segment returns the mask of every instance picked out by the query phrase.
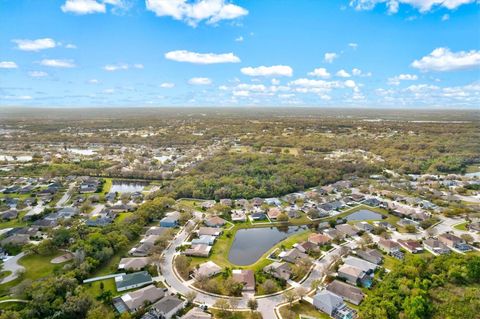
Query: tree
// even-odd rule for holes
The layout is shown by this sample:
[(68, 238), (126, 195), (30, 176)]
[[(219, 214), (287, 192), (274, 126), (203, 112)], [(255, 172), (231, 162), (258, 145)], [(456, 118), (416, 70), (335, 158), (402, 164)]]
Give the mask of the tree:
[(306, 288), (299, 286), (301, 287), (296, 288), (295, 291), (296, 294), (302, 301), (305, 296), (306, 296), (308, 292)]
[(470, 243), (471, 243), (475, 240), (474, 239), (470, 234), (463, 234), (460, 236), (465, 242)]
[(194, 303), (196, 296), (197, 298), (197, 293), (194, 291), (190, 291), (185, 294), (186, 301), (187, 299), (188, 304), (193, 304), (193, 301)]
[(229, 313), (230, 305), (229, 301), (226, 299), (220, 298), (216, 300), (213, 306), (215, 308), (219, 309), (219, 314), (221, 318), (225, 318), (228, 317)]
[(270, 294), (276, 291), (277, 289), (277, 285), (273, 280), (269, 279), (267, 279), (262, 285), (262, 287), (264, 291), (266, 294)]
[(175, 258), (175, 263), (176, 269), (185, 280), (188, 276), (190, 271), (190, 268), (191, 260), (187, 257), (183, 255), (180, 255)]
[(285, 319), (293, 319), (297, 318), (297, 317), (296, 313), (288, 309), (286, 309), (286, 310), (282, 312), (282, 318)]
[(258, 303), (256, 299), (254, 298), (252, 298), (248, 300), (247, 304), (248, 308), (250, 308), (252, 312), (256, 310), (258, 307)]
[(289, 218), (287, 214), (283, 212), (282, 213), (278, 215), (277, 220), (277, 221), (282, 222), (288, 222)]
[(91, 308), (90, 309), (87, 314), (86, 319), (99, 319), (97, 318), (106, 319), (114, 319), (115, 317), (114, 313), (104, 306), (100, 304), (96, 304)]
[(289, 303), (290, 309), (292, 306), (293, 302), (297, 297), (297, 295), (295, 291), (291, 289), (289, 290), (288, 290), (283, 293), (283, 297), (285, 300), (285, 301)]

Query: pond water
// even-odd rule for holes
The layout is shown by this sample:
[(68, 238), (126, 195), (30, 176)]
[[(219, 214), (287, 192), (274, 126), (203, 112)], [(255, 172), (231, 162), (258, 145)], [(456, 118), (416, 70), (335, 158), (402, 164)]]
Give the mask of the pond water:
[(382, 215), (378, 213), (366, 209), (362, 209), (362, 210), (357, 211), (345, 217), (348, 221), (354, 221), (373, 220), (382, 220)]
[(68, 151), (74, 154), (87, 156), (91, 156), (96, 154), (96, 151), (92, 149), (85, 149), (73, 148), (69, 148)]
[(28, 162), (32, 160), (32, 156), (26, 155), (13, 156), (7, 155), (0, 155), (0, 161), (17, 162)]
[(112, 181), (112, 186), (110, 190), (110, 192), (126, 193), (141, 192), (148, 184), (147, 182), (143, 182), (117, 181)]
[(254, 228), (246, 229), (241, 229), (236, 232), (234, 240), (229, 252), (228, 259), (231, 263), (240, 266), (249, 265), (255, 263), (262, 255), (279, 242), (294, 234), (298, 233), (307, 229), (305, 226), (291, 226), (289, 227)]

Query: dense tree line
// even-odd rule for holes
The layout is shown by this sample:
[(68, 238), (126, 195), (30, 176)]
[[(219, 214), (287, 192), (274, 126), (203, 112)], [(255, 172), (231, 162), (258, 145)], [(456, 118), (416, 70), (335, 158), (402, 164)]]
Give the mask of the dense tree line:
[(363, 163), (332, 162), (316, 157), (286, 155), (288, 154), (260, 154), (256, 153), (240, 154), (224, 153), (200, 164), (188, 174), (180, 177), (173, 181), (166, 189), (176, 197), (186, 197), (211, 199), (230, 198), (245, 198), (278, 196), (316, 186), (334, 182), (340, 180), (347, 174), (357, 175), (361, 176), (379, 172), (379, 168), (369, 164)]
[(480, 309), (480, 257), (472, 255), (465, 256), (457, 254), (451, 254), (446, 256), (432, 257), (426, 259), (418, 256), (411, 255), (402, 263), (398, 265), (379, 282), (377, 286), (369, 292), (368, 297), (361, 305), (359, 315), (360, 319), (425, 319), (429, 318), (456, 319), (467, 319), (478, 318)]

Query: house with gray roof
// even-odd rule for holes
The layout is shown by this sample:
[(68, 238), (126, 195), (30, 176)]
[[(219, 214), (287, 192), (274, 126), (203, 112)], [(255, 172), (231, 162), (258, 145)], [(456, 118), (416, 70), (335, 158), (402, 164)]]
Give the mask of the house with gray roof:
[(345, 300), (355, 305), (359, 305), (365, 296), (361, 289), (357, 287), (338, 280), (335, 280), (329, 284), (326, 288), (329, 291), (341, 297)]
[(159, 301), (152, 305), (151, 310), (159, 316), (159, 318), (169, 319), (173, 318), (176, 313), (182, 309), (183, 309), (187, 302), (181, 299), (176, 296), (166, 296)]
[(127, 312), (135, 312), (139, 310), (147, 303), (153, 303), (165, 296), (165, 292), (164, 289), (155, 287), (153, 284), (148, 286), (132, 292), (127, 293), (123, 295), (119, 298), (115, 298), (113, 301), (114, 306), (119, 313)]
[(117, 276), (115, 278), (115, 283), (117, 291), (123, 291), (140, 287), (147, 285), (153, 282), (152, 278), (147, 271), (143, 271), (138, 272)]

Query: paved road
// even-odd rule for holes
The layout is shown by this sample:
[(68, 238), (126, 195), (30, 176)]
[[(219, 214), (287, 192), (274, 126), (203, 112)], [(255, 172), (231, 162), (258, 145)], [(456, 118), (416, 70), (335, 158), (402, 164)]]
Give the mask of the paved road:
[(69, 186), (68, 190), (67, 190), (57, 203), (56, 206), (58, 208), (62, 207), (70, 198), (71, 196), (70, 194), (73, 189), (74, 189), (75, 185), (75, 183), (71, 183)]
[(11, 274), (7, 276), (0, 281), (0, 285), (14, 280), (18, 277), (17, 272), (17, 271), (26, 269), (24, 267), (18, 264), (18, 260), (24, 256), (26, 254), (23, 252), (15, 256), (10, 257), (9, 259), (4, 262), (3, 267), (3, 271), (11, 271)]
[[(162, 275), (167, 284), (170, 286), (170, 290), (174, 293), (179, 293), (184, 294), (194, 290), (181, 280), (175, 275), (173, 267), (173, 259), (178, 254), (174, 249), (185, 241), (188, 235), (183, 229), (176, 237), (168, 249), (164, 252), (164, 260), (161, 266)], [(323, 277), (325, 269), (331, 264), (335, 257), (341, 253), (342, 248), (340, 246), (328, 253), (321, 259), (315, 262), (313, 269), (307, 278), (301, 283), (297, 285), (310, 291), (313, 281)], [(282, 294), (257, 299), (258, 305), (258, 311), (262, 313), (263, 318), (276, 318), (274, 310), (276, 306), (284, 301)], [(195, 290), (197, 294), (196, 301), (202, 303), (212, 306), (218, 298), (223, 298), (230, 299), (227, 297), (218, 297), (206, 294)], [(239, 298), (235, 298), (237, 301), (237, 308), (242, 309), (247, 309), (247, 303), (250, 297), (246, 296)], [(355, 247), (355, 242), (349, 242), (346, 246)]]
[(105, 208), (105, 205), (103, 204), (97, 204), (95, 205), (94, 206), (94, 207), (92, 211), (92, 212), (88, 215), (92, 217), (95, 216), (99, 215), (101, 211)]

